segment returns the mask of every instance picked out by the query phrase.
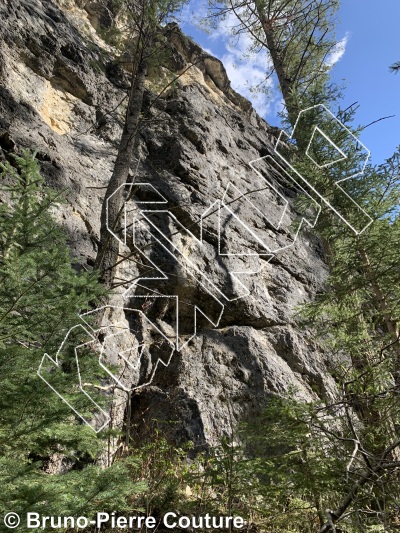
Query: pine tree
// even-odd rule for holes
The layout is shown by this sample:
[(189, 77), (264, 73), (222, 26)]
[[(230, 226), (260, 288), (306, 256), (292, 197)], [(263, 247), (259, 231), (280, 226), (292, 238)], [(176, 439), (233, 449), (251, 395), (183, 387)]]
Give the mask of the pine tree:
[[(286, 159), (311, 186), (306, 191), (322, 208), (315, 230), (322, 240), (330, 273), (325, 290), (302, 312), (307, 324), (331, 350), (333, 357), (332, 370), (338, 382), (338, 393), (332, 405), (326, 398), (324, 418), (309, 415), (321, 443), (329, 437), (353, 447), (342, 453), (346, 459), (342, 473), (338, 472), (342, 487), (331, 501), (331, 512), (318, 512), (322, 531), (334, 531), (334, 525), (346, 515), (355, 528), (391, 526), (398, 520), (395, 501), (399, 472), (400, 443), (398, 438), (399, 412), (398, 393), (400, 373), (400, 354), (399, 331), (400, 318), (399, 239), (399, 151), (379, 167), (367, 166), (363, 175), (346, 180), (362, 168), (365, 154), (354, 138), (359, 132), (351, 125), (354, 109), (339, 111), (340, 122), (329, 116), (320, 122), (321, 103), (331, 106), (337, 103), (341, 92), (329, 83), (329, 54), (337, 44), (334, 39), (334, 15), (339, 2), (262, 0), (251, 2), (228, 2), (213, 7), (217, 17), (235, 15), (240, 25), (234, 29), (235, 33), (245, 32), (253, 41), (253, 45), (268, 50), (286, 107), (286, 121), (292, 130), (296, 125), (291, 145), (284, 146)], [(331, 144), (325, 140), (330, 139), (347, 156), (334, 165), (324, 165), (324, 160), (330, 158)], [(299, 195), (296, 202), (301, 213), (311, 207), (309, 199)], [(325, 135), (310, 141), (317, 124)], [(302, 110), (310, 107), (312, 111), (299, 115)]]
[(111, 235), (110, 230), (115, 234), (120, 235), (123, 229), (120, 225), (124, 199), (124, 190), (123, 185), (128, 182), (129, 170), (139, 144), (139, 132), (142, 116), (142, 110), (145, 87), (145, 81), (150, 68), (162, 55), (165, 37), (162, 31), (162, 27), (171, 17), (188, 0), (119, 0), (121, 16), (125, 21), (127, 28), (125, 32), (128, 36), (127, 42), (123, 39), (121, 46), (125, 47), (132, 64), (132, 72), (128, 100), (123, 129), (112, 174), (108, 183), (102, 206), (100, 240), (95, 265), (99, 272), (101, 281), (108, 289), (112, 288), (119, 257), (119, 241)]
[[(323, 444), (327, 439), (347, 444), (341, 451), (343, 470), (336, 471), (341, 489), (334, 493), (330, 492), (328, 477), (321, 479), (330, 505), (320, 532), (334, 531), (334, 524), (345, 518), (350, 527), (380, 527), (397, 523), (396, 494), (400, 471), (399, 406), (400, 348), (399, 335), (400, 313), (400, 231), (399, 218), (400, 192), (400, 150), (379, 167), (367, 166), (362, 175), (340, 183), (346, 194), (336, 185), (342, 177), (351, 175), (353, 169), (359, 168), (364, 155), (358, 150), (350, 133), (358, 134), (351, 124), (354, 109), (341, 114), (341, 122), (346, 124), (347, 130), (334, 120), (327, 120), (323, 125), (324, 133), (349, 156), (331, 168), (325, 169), (317, 166), (318, 158), (326, 156), (325, 146), (311, 145), (308, 153), (312, 158), (303, 155), (300, 150), (287, 149), (293, 166), (341, 213), (354, 224), (364, 224), (366, 213), (371, 222), (358, 232), (352, 230), (331, 208), (323, 208), (314, 229), (323, 242), (330, 273), (323, 292), (317, 295), (314, 301), (303, 308), (301, 313), (306, 326), (312, 329), (332, 355), (331, 370), (337, 380), (338, 390), (334, 400), (324, 398), (325, 406), (310, 407), (309, 423), (313, 425), (314, 438)], [(299, 195), (297, 199), (298, 207), (302, 213), (311, 207), (309, 197)], [(312, 114), (300, 123), (305, 133), (310, 131), (315, 118)], [(326, 454), (336, 453), (335, 448), (329, 447)], [(310, 465), (310, 471), (315, 475), (315, 465)], [(322, 512), (315, 507), (321, 520)]]
[[(399, 403), (398, 396), (400, 361), (399, 327), (400, 319), (400, 226), (398, 216), (400, 201), (400, 150), (379, 167), (367, 166), (363, 176), (353, 184), (352, 198), (360, 205), (366, 208), (373, 219), (373, 223), (359, 236), (346, 230), (330, 212), (324, 212), (316, 229), (327, 244), (330, 274), (325, 291), (302, 311), (308, 323), (341, 363), (333, 367), (340, 389), (336, 403), (342, 409), (351, 409), (358, 418), (358, 423), (350, 424), (346, 430), (347, 438), (352, 439), (358, 447), (354, 463), (348, 474), (356, 485), (361, 479), (369, 492), (369, 498), (359, 494), (347, 500), (347, 505), (332, 513), (332, 521), (337, 521), (351, 506), (358, 514), (358, 520), (366, 524), (394, 520), (396, 514), (394, 486), (398, 483), (400, 446), (397, 429), (399, 422)], [(362, 514), (368, 509), (381, 505), (385, 510), (381, 513)], [(384, 474), (378, 484), (376, 468)]]
[(250, 51), (266, 50), (271, 61), (271, 68), (265, 73), (268, 80), (275, 73), (286, 109), (287, 121), (293, 126), (301, 110), (310, 106), (325, 102), (329, 99), (328, 92), (337, 93), (337, 86), (329, 87), (330, 55), (338, 46), (334, 33), (334, 20), (339, 4), (339, 0), (258, 0), (250, 1), (230, 0), (221, 2), (209, 1), (212, 14), (217, 22), (232, 15), (237, 21), (231, 32), (236, 36), (244, 32), (251, 42)]
[[(69, 328), (76, 324), (78, 313), (88, 309), (104, 292), (93, 275), (83, 272), (79, 274), (73, 266), (65, 235), (52, 219), (50, 213), (60, 199), (58, 194), (44, 187), (38, 164), (33, 154), (26, 152), (20, 157), (14, 156), (12, 163), (0, 164), (0, 369), (0, 446), (1, 450), (0, 467), (1, 492), (0, 501), (0, 515), (12, 510), (22, 515), (31, 510), (45, 514), (67, 514), (72, 516), (115, 508), (122, 510), (127, 506), (127, 497), (141, 487), (132, 483), (128, 466), (119, 463), (105, 470), (95, 465), (95, 459), (105, 444), (105, 435), (97, 435), (77, 418), (66, 404), (52, 392), (36, 373), (44, 353), (54, 354)], [(60, 376), (55, 378), (66, 393), (81, 397), (76, 378), (76, 372), (68, 371), (67, 359)], [(92, 354), (87, 363), (88, 370), (98, 374), (98, 361)], [(98, 401), (104, 403), (105, 399), (99, 396)]]
[(400, 72), (400, 61), (399, 61), (397, 62), (396, 62), (390, 66), (391, 71), (395, 72), (396, 74), (399, 70)]

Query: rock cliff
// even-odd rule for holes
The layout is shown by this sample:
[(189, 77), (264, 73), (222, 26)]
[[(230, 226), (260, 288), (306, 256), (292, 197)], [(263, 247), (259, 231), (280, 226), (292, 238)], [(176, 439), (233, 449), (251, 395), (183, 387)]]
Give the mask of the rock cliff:
[[(137, 364), (129, 366), (124, 378), (133, 391), (130, 417), (139, 432), (153, 419), (178, 422), (170, 426), (174, 439), (192, 439), (198, 447), (212, 442), (259, 407), (268, 395), (293, 389), (304, 400), (332, 394), (335, 384), (329, 373), (329, 357), (320, 350), (310, 332), (299, 327), (294, 316), (297, 306), (310, 300), (323, 286), (326, 270), (318, 240), (301, 235), (285, 252), (270, 257), (262, 243), (266, 239), (286, 243), (289, 225), (278, 231), (270, 221), (279, 217), (283, 206), (278, 191), (289, 198), (288, 219), (296, 216), (291, 200), (294, 194), (279, 171), (272, 176), (277, 189), (268, 188), (248, 162), (273, 153), (276, 131), (257, 115), (250, 103), (232, 89), (222, 64), (181, 33), (175, 24), (165, 28), (171, 48), (169, 58), (149, 78), (145, 101), (146, 119), (141, 126), (140, 159), (133, 164), (131, 180), (141, 184), (128, 211), (153, 209), (155, 198), (163, 202), (158, 209), (175, 215), (156, 214), (157, 224), (180, 253), (178, 260), (167, 246), (147, 237), (144, 225), (137, 233), (136, 246), (132, 246), (131, 225), (123, 252), (132, 258), (121, 263), (119, 276), (122, 281), (111, 302), (118, 307), (135, 307), (135, 296), (141, 296), (142, 309), (150, 290), (177, 296), (182, 304), (178, 313), (174, 299), (152, 307), (149, 315), (163, 333), (170, 331), (172, 322), (179, 317), (180, 350), (174, 349), (168, 366), (157, 365), (153, 342), (150, 338)], [(0, 154), (29, 147), (36, 150), (47, 185), (65, 192), (67, 200), (53, 215), (67, 230), (69, 244), (78, 268), (92, 269), (98, 241), (100, 212), (106, 183), (111, 174), (123, 118), (125, 92), (129, 78), (129, 65), (117, 58), (111, 46), (102, 40), (102, 28), (111, 22), (112, 11), (99, 3), (82, 0), (3, 0), (0, 5)], [(139, 336), (132, 325), (137, 319), (120, 310), (117, 319), (131, 327), (114, 345), (110, 358), (119, 365), (115, 352), (122, 351)], [(127, 281), (145, 277), (143, 262), (158, 262), (168, 274), (168, 281), (131, 284)], [(125, 393), (116, 389), (112, 423), (120, 425), (126, 417)], [(199, 234), (202, 216), (212, 205), (217, 206), (204, 223), (202, 241)], [(156, 99), (157, 92), (178, 73), (182, 76)], [(201, 310), (194, 325), (194, 304)], [(167, 349), (160, 358), (167, 363)], [(201, 284), (193, 272), (200, 272)], [(222, 293), (229, 294), (223, 302)]]

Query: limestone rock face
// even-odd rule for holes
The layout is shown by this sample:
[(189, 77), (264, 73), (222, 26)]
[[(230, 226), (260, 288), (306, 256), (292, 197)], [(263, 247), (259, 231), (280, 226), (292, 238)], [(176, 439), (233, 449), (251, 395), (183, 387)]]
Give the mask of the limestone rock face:
[[(109, 361), (119, 365), (118, 354), (140, 338), (147, 340), (138, 360), (138, 350), (129, 356), (137, 361), (124, 370), (125, 387), (133, 387), (131, 418), (142, 430), (151, 419), (173, 421), (172, 438), (193, 440), (199, 447), (212, 442), (243, 418), (248, 418), (271, 395), (292, 389), (299, 398), (309, 399), (334, 393), (334, 382), (329, 373), (329, 360), (308, 332), (295, 321), (295, 309), (322, 289), (327, 274), (318, 240), (300, 235), (294, 244), (271, 259), (267, 249), (283, 248), (290, 240), (290, 223), (277, 230), (273, 221), (281, 219), (285, 196), (289, 202), (285, 215), (290, 222), (296, 215), (291, 199), (295, 195), (282, 174), (273, 173), (274, 190), (248, 164), (251, 160), (274, 154), (275, 130), (258, 116), (248, 101), (234, 92), (221, 62), (183, 35), (175, 24), (165, 28), (171, 48), (166, 64), (150, 76), (145, 100), (146, 119), (141, 128), (140, 157), (132, 166), (131, 180), (142, 183), (128, 209), (127, 245), (121, 245), (121, 253), (130, 254), (132, 260), (121, 263), (118, 276), (124, 281), (112, 299), (113, 306), (139, 309), (136, 296), (141, 297), (141, 311), (149, 298), (149, 317), (166, 338), (174, 336), (173, 325), (179, 317), (179, 349), (160, 348), (146, 328), (146, 321), (121, 310), (112, 312), (105, 318), (130, 326), (110, 347)], [(75, 262), (92, 269), (98, 243), (100, 210), (107, 181), (111, 175), (123, 119), (124, 97), (129, 81), (129, 69), (95, 31), (108, 24), (112, 14), (106, 4), (81, 0), (2, 0), (0, 7), (0, 154), (28, 147), (36, 150), (48, 186), (66, 191), (67, 202), (54, 213), (56, 220), (65, 227)], [(139, 286), (129, 281), (145, 277), (143, 262), (151, 260), (168, 274), (168, 280), (142, 282)], [(112, 421), (121, 425), (125, 415), (125, 394), (117, 390)], [(183, 73), (179, 80), (155, 100), (156, 92), (177, 73)], [(143, 222), (136, 233), (136, 247), (132, 243), (132, 212)], [(151, 220), (163, 231), (158, 243), (148, 229)], [(175, 297), (156, 302), (147, 296), (151, 290)], [(143, 219), (142, 209), (163, 211)], [(194, 328), (194, 305), (201, 311)], [(202, 241), (199, 229), (203, 214), (209, 212), (203, 220)], [(182, 306), (177, 311), (176, 296)], [(159, 359), (169, 365), (156, 364)]]

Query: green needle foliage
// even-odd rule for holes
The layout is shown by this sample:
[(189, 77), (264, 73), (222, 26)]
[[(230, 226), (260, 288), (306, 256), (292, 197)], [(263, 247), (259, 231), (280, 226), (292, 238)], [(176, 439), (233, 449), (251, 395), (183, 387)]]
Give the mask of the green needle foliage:
[[(322, 418), (321, 414), (317, 416), (318, 410), (322, 405), (301, 403), (291, 398), (275, 398), (268, 399), (268, 405), (264, 412), (245, 425), (242, 436), (247, 444), (249, 454), (254, 458), (250, 461), (253, 466), (254, 473), (258, 480), (258, 491), (262, 495), (259, 519), (266, 531), (287, 532), (312, 532), (325, 521), (324, 509), (328, 508), (343, 489), (343, 478), (342, 474), (351, 451), (351, 444), (336, 439), (318, 430), (318, 419)], [(331, 417), (330, 424), (334, 423)]]
[[(348, 132), (360, 133), (351, 125), (355, 109), (339, 111), (338, 117), (348, 130), (318, 107), (299, 116), (300, 111), (322, 103), (330, 107), (339, 102), (340, 90), (328, 80), (332, 54), (341, 48), (334, 35), (335, 15), (340, 3), (321, 0), (270, 0), (214, 2), (210, 0), (210, 5), (217, 22), (225, 18), (237, 20), (231, 32), (237, 36), (244, 33), (251, 42), (251, 51), (266, 50), (272, 64), (266, 78), (275, 73), (286, 108), (283, 118), (290, 130), (296, 126), (292, 142), (286, 146), (286, 157), (312, 187), (303, 185), (310, 196), (298, 195), (297, 206), (302, 216), (315, 212), (316, 203), (322, 207), (315, 230), (321, 238), (330, 272), (324, 291), (300, 312), (302, 319), (332, 354), (331, 370), (337, 380), (338, 388), (335, 398), (323, 398), (325, 405), (300, 406), (288, 398), (281, 405), (271, 402), (264, 415), (264, 422), (248, 430), (254, 440), (265, 443), (264, 456), (256, 446), (253, 459), (260, 464), (259, 479), (268, 479), (265, 497), (272, 509), (269, 531), (334, 531), (344, 523), (347, 531), (388, 530), (400, 522), (397, 503), (400, 459), (399, 419), (400, 355), (400, 229), (399, 216), (400, 194), (400, 150), (379, 167), (367, 166), (363, 175), (346, 180), (363, 167), (363, 152)], [(347, 156), (333, 165), (324, 164), (335, 159), (329, 137)], [(321, 196), (354, 228), (361, 230), (371, 216), (373, 223), (357, 234), (343, 220), (321, 201)], [(303, 508), (303, 525), (298, 527), (294, 508)], [(316, 123), (327, 137), (314, 136)], [(280, 526), (277, 520), (279, 513), (286, 517)]]
[[(270, 60), (270, 65), (265, 74), (265, 82), (275, 75), (286, 107), (288, 123), (293, 126), (301, 109), (329, 101), (334, 93), (338, 92), (334, 86), (329, 86), (329, 76), (332, 54), (342, 48), (334, 36), (335, 19), (339, 4), (339, 0), (228, 0), (224, 1), (208, 0), (212, 17), (211, 26), (216, 25), (223, 20), (233, 21), (231, 25), (232, 36), (237, 38), (244, 33), (250, 43), (248, 54), (257, 53), (262, 50), (266, 51)], [(264, 83), (264, 88), (268, 89), (268, 84)]]
[[(400, 231), (399, 216), (400, 194), (400, 150), (378, 167), (367, 166), (363, 175), (340, 183), (342, 190), (336, 184), (342, 177), (352, 175), (352, 169), (358, 168), (363, 156), (353, 148), (351, 138), (346, 134), (341, 138), (341, 129), (333, 120), (324, 124), (324, 131), (348, 155), (347, 159), (329, 168), (319, 168), (301, 153), (301, 141), (296, 149), (287, 148), (292, 163), (336, 210), (361, 228), (367, 212), (373, 222), (360, 233), (355, 232), (330, 209), (324, 206), (315, 228), (322, 241), (330, 274), (322, 291), (313, 302), (303, 307), (300, 313), (303, 323), (314, 331), (319, 340), (332, 355), (331, 370), (337, 381), (338, 388), (334, 397), (324, 398), (325, 406), (309, 405), (309, 422), (313, 428), (312, 439), (323, 452), (316, 463), (308, 457), (309, 476), (298, 477), (294, 471), (283, 470), (284, 477), (277, 480), (281, 495), (290, 495), (289, 484), (294, 483), (319, 520), (319, 532), (334, 531), (333, 524), (343, 521), (349, 531), (367, 531), (382, 527), (392, 528), (399, 520), (397, 501), (400, 463), (399, 413), (400, 359), (399, 327), (400, 321)], [(285, 423), (265, 435), (266, 442), (287, 441), (290, 451), (296, 449), (293, 430)], [(307, 482), (314, 477), (318, 479), (317, 493), (323, 495), (323, 505), (319, 509), (307, 487)], [(314, 120), (312, 116), (302, 122), (300, 135), (307, 140)], [(313, 207), (310, 198), (299, 196), (297, 201), (300, 212), (304, 212)], [(350, 130), (353, 111), (349, 110), (341, 118)], [(335, 470), (336, 488), (331, 484), (332, 460), (340, 467)], [(314, 159), (327, 155), (317, 146), (312, 146)], [(285, 465), (285, 454), (282, 450), (277, 456)], [(270, 406), (266, 413), (267, 420), (272, 415)], [(264, 472), (268, 472), (268, 462), (264, 463)]]
[[(107, 509), (127, 509), (127, 496), (141, 489), (142, 485), (132, 483), (129, 472), (132, 467), (121, 462), (103, 471), (94, 461), (104, 446), (106, 435), (97, 435), (77, 418), (71, 410), (36, 374), (45, 351), (54, 357), (68, 329), (78, 323), (78, 313), (90, 308), (103, 292), (93, 275), (74, 269), (64, 234), (51, 218), (50, 212), (59, 200), (57, 194), (45, 187), (34, 154), (26, 152), (20, 157), (15, 156), (12, 163), (1, 164), (0, 172), (0, 397), (0, 480), (1, 484), (0, 515), (10, 510), (22, 513), (33, 511), (44, 514), (79, 515)], [(76, 372), (69, 372), (65, 364), (58, 384), (71, 394), (83, 396), (79, 391)], [(98, 360), (94, 356), (85, 363), (93, 374), (98, 373)], [(104, 403), (100, 395), (97, 400)]]
[(400, 61), (396, 62), (390, 66), (390, 69), (391, 71), (396, 73), (400, 71)]

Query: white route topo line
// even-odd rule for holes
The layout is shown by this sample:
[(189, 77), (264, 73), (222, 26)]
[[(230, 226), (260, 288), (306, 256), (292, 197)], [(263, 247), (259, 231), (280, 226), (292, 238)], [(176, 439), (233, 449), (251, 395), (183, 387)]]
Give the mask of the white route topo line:
[[(197, 334), (197, 313), (201, 313), (212, 326), (217, 327), (222, 317), (225, 305), (220, 299), (230, 302), (250, 295), (250, 291), (239, 278), (241, 274), (252, 275), (259, 274), (262, 270), (263, 266), (255, 270), (227, 270), (233, 282), (241, 288), (245, 291), (234, 298), (229, 296), (197, 265), (150, 219), (150, 214), (166, 214), (182, 232), (186, 232), (198, 247), (204, 246), (203, 235), (205, 219), (217, 213), (217, 254), (221, 257), (261, 257), (266, 256), (270, 259), (277, 253), (293, 246), (296, 242), (304, 222), (313, 229), (321, 212), (321, 206), (305, 189), (302, 182), (357, 235), (361, 234), (373, 221), (366, 211), (359, 206), (339, 184), (360, 175), (364, 172), (370, 153), (368, 149), (322, 104), (301, 111), (290, 135), (282, 130), (275, 145), (274, 152), (283, 163), (292, 171), (299, 181), (286, 171), (278, 161), (269, 155), (250, 161), (249, 166), (261, 179), (283, 202), (282, 214), (278, 222), (274, 224), (246, 195), (254, 193), (260, 193), (260, 189), (254, 191), (242, 192), (230, 181), (226, 187), (223, 197), (210, 205), (201, 216), (199, 227), (200, 240), (168, 210), (144, 209), (139, 211), (139, 217), (133, 219), (133, 243), (135, 248), (152, 266), (159, 275), (148, 277), (140, 277), (125, 290), (123, 296), (128, 298), (153, 300), (157, 298), (170, 298), (176, 300), (176, 310), (175, 339), (173, 343), (141, 310), (126, 307), (104, 306), (79, 316), (84, 324), (78, 324), (68, 331), (54, 359), (46, 353), (43, 357), (37, 373), (41, 378), (71, 409), (79, 417), (97, 433), (106, 427), (110, 420), (110, 415), (101, 408), (85, 390), (82, 382), (79, 363), (78, 350), (89, 345), (100, 345), (98, 362), (119, 387), (128, 392), (150, 385), (160, 364), (167, 368), (175, 351), (180, 352)], [(357, 150), (365, 152), (365, 159), (361, 168), (348, 176), (336, 181), (336, 185), (369, 221), (361, 230), (357, 229), (326, 200), (287, 159), (281, 150), (286, 135), (286, 141), (293, 140), (300, 120), (305, 114), (316, 111), (323, 114), (341, 128)], [(101, 345), (96, 337), (100, 332), (115, 327), (111, 325), (94, 330), (86, 317), (106, 308), (138, 313), (164, 340), (171, 349), (166, 362), (158, 357), (148, 382), (129, 388), (104, 364), (105, 341), (122, 333), (122, 331), (106, 335)], [(194, 333), (181, 345), (179, 338), (179, 296), (175, 294), (171, 295), (151, 295), (141, 296), (134, 293), (135, 287), (149, 288), (139, 282), (146, 281), (168, 281), (168, 275), (140, 250), (135, 241), (136, 232), (138, 227), (145, 231), (181, 266), (192, 276), (221, 308), (219, 316), (213, 319), (194, 303)], [(315, 206), (315, 214), (311, 220), (303, 215), (290, 244), (273, 248), (257, 235), (228, 205), (241, 200), (247, 203), (252, 211), (258, 214), (277, 230), (281, 228), (290, 203), (286, 197), (264, 176), (258, 171), (255, 165), (260, 161), (271, 162), (303, 192)], [(46, 364), (60, 368), (59, 357), (69, 337), (77, 328), (81, 328), (90, 340), (74, 347), (74, 351), (80, 390), (88, 397), (92, 404), (106, 421), (97, 429), (80, 413), (47, 381), (42, 372)], [(319, 168), (329, 168), (348, 158), (345, 152), (315, 123), (310, 137), (305, 154)], [(221, 246), (221, 215), (223, 211), (228, 213), (266, 252), (223, 253)], [(112, 236), (126, 246), (128, 225), (125, 201), (122, 220), (122, 239), (108, 226), (108, 200), (122, 188), (129, 187), (130, 194), (133, 187), (141, 189), (148, 187), (157, 196), (159, 200), (147, 201), (135, 200), (136, 204), (155, 205), (168, 204), (168, 200), (150, 183), (136, 183), (130, 182), (122, 185), (106, 200), (107, 228)], [(326, 140), (328, 148), (332, 148), (341, 156), (320, 165), (311, 155), (311, 147), (317, 135)], [(118, 354), (130, 368), (139, 370), (145, 343), (139, 344), (135, 348), (124, 349)], [(123, 354), (136, 348), (140, 353), (135, 364), (129, 361)], [(232, 201), (228, 202), (228, 191), (240, 194)]]

